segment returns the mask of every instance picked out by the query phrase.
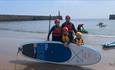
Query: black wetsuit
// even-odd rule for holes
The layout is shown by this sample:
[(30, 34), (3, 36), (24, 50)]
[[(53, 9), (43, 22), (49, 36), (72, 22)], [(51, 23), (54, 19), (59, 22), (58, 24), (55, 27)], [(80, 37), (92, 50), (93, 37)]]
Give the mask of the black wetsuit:
[(83, 25), (79, 24), (81, 25), (78, 25), (77, 29), (80, 33), (82, 30), (83, 28), (84, 30)]
[(59, 27), (55, 25), (54, 25), (49, 32), (47, 38), (48, 41), (51, 33), (52, 33), (52, 41), (61, 41), (61, 27)]
[(70, 22), (69, 23), (65, 22), (62, 24), (62, 30), (65, 26), (66, 27), (68, 28), (68, 32), (70, 37), (70, 41), (72, 42), (74, 38), (73, 30), (76, 34), (76, 30), (74, 25)]

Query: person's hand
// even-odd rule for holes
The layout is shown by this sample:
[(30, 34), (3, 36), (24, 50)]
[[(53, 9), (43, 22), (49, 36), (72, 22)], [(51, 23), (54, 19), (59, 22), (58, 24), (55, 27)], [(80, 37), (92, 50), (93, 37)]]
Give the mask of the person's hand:
[(49, 41), (49, 39), (46, 40)]
[(64, 47), (68, 47), (67, 43), (64, 43)]

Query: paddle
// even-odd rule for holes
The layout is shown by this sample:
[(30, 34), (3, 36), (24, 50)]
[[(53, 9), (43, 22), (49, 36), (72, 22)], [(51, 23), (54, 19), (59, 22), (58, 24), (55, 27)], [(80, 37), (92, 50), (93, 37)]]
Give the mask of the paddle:
[[(49, 28), (48, 32), (50, 32), (51, 24), (51, 13), (49, 16)], [(47, 41), (47, 40), (46, 39), (46, 41)]]
[(49, 30), (50, 32), (51, 22), (51, 13), (49, 16)]

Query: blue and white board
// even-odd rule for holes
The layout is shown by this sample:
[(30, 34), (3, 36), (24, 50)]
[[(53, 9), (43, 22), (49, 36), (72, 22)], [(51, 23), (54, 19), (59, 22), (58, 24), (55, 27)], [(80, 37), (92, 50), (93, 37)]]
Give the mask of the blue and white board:
[(96, 50), (84, 45), (82, 46), (78, 46), (75, 44), (71, 43), (67, 46), (69, 47), (64, 47), (64, 45), (60, 42), (49, 42), (45, 41), (47, 42), (32, 43), (23, 45), (22, 48), (22, 53), (23, 55), (34, 59), (39, 61), (51, 63), (61, 64), (70, 65), (91, 65), (99, 62), (101, 58), (101, 56), (99, 52), (97, 51)]
[(78, 46), (75, 44), (71, 43), (69, 46), (70, 49), (72, 53), (72, 56), (67, 63), (67, 64), (74, 65), (90, 65), (98, 63), (101, 59), (101, 54), (100, 54), (98, 50), (97, 52), (97, 50), (86, 45)]
[(50, 43), (46, 42), (48, 43), (32, 43), (23, 45), (23, 52), (22, 50), (23, 55), (36, 59), (47, 61), (56, 62), (64, 62), (68, 60), (69, 58), (70, 60), (70, 58), (72, 54), (71, 55), (71, 50), (70, 49), (63, 46), (63, 44), (59, 43)]
[(103, 46), (102, 44), (103, 48), (115, 48), (115, 40), (114, 42), (104, 44)]

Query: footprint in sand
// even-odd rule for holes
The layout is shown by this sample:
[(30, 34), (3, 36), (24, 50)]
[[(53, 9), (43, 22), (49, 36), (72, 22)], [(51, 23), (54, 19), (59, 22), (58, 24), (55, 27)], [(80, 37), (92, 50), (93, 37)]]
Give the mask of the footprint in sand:
[(115, 66), (115, 63), (109, 63), (110, 66)]

